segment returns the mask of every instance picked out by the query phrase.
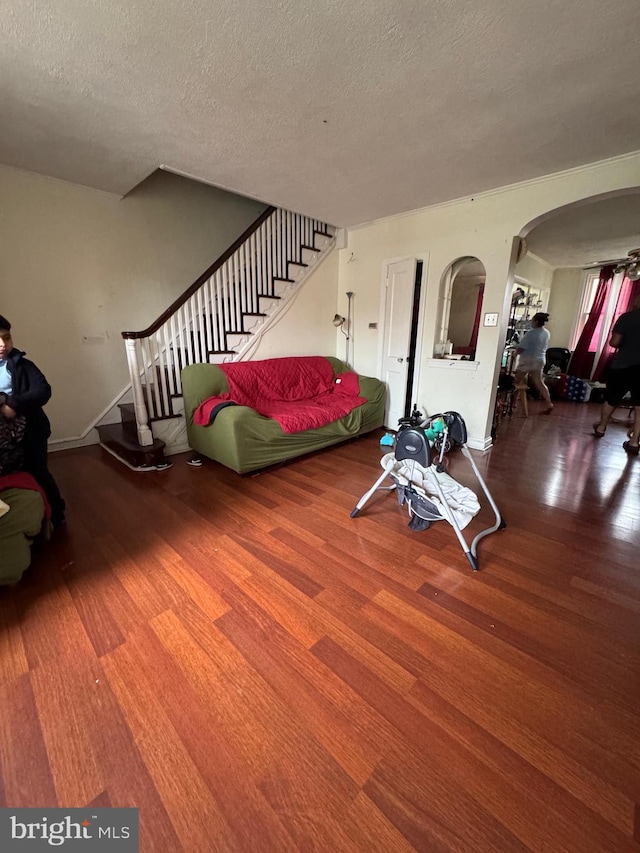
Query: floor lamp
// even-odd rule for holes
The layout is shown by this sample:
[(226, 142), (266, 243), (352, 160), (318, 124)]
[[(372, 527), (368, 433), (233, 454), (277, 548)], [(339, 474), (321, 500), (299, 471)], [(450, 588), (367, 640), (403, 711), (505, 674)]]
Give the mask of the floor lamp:
[(350, 348), (352, 316), (352, 298), (355, 294), (352, 292), (347, 292), (346, 295), (348, 299), (348, 308), (347, 317), (337, 314), (334, 315), (333, 321), (333, 325), (338, 328), (345, 336), (345, 364), (350, 367)]
[(347, 332), (348, 332), (345, 343), (346, 347), (345, 363), (350, 367), (351, 353), (351, 341), (352, 319), (352, 300), (354, 293), (350, 291), (346, 293), (348, 301), (347, 322)]

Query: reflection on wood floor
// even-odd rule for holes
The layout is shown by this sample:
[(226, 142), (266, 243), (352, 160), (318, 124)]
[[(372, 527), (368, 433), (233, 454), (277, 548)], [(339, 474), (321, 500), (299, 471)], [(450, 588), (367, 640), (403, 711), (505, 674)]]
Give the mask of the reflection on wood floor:
[[(356, 520), (348, 513), (379, 474), (379, 433), (253, 477), (239, 477), (213, 463), (190, 469), (181, 455), (167, 472), (135, 475), (96, 447), (56, 454), (51, 463), (68, 503), (68, 527), (40, 552), (21, 585), (0, 591), (0, 804), (14, 806), (139, 806), (142, 851), (242, 851), (382, 851), (637, 851), (640, 838), (640, 460), (623, 452), (626, 422), (614, 423), (600, 442), (590, 436), (596, 406), (564, 403), (551, 416), (504, 419), (494, 449), (476, 457), (509, 527), (481, 541), (479, 573), (472, 574), (452, 530), (444, 521), (416, 534), (392, 494), (377, 493)], [(460, 452), (450, 453), (450, 474), (475, 488)], [(470, 530), (490, 524), (491, 512), (485, 505)]]

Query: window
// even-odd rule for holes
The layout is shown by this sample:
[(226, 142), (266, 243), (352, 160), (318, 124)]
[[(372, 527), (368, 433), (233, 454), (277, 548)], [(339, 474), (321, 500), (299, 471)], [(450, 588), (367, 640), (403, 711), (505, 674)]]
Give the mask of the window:
[[(595, 353), (594, 364), (596, 364), (607, 342), (608, 333), (612, 323), (624, 277), (623, 272), (614, 276), (605, 308), (600, 318), (588, 350)], [(599, 281), (600, 270), (586, 275), (581, 303), (575, 330), (571, 340), (570, 350), (574, 350), (587, 321), (593, 305)]]
[(570, 349), (574, 351), (586, 323), (595, 298), (599, 280), (599, 271), (586, 274), (581, 302), (576, 324), (570, 344)]

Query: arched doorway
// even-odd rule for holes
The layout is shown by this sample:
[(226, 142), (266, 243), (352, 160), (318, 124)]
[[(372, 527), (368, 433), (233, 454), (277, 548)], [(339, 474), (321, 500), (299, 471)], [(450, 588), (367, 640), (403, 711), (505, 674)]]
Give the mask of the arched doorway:
[[(573, 351), (591, 309), (600, 268), (609, 262), (617, 263), (626, 258), (629, 251), (640, 246), (640, 186), (596, 195), (552, 209), (530, 221), (520, 231), (519, 238), (526, 241), (527, 251), (519, 261), (513, 264), (506, 295), (512, 298), (522, 280), (530, 287), (522, 287), (521, 304), (525, 304), (528, 293), (544, 294), (542, 308), (550, 314), (551, 347)], [(599, 335), (594, 336), (593, 366), (598, 363), (615, 316), (615, 302), (621, 290), (613, 287), (611, 301), (604, 313)], [(510, 319), (505, 344), (517, 325)], [(498, 354), (503, 371), (505, 367), (504, 352)], [(526, 330), (526, 324), (520, 323), (517, 331), (521, 334)]]

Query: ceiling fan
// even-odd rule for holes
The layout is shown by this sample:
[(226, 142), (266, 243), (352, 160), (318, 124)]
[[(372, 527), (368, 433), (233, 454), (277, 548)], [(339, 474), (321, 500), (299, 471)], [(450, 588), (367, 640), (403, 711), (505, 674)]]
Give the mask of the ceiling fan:
[(585, 269), (601, 267), (611, 265), (616, 265), (614, 272), (619, 273), (624, 272), (629, 279), (633, 281), (640, 279), (640, 248), (629, 251), (626, 258), (609, 259), (588, 265)]

